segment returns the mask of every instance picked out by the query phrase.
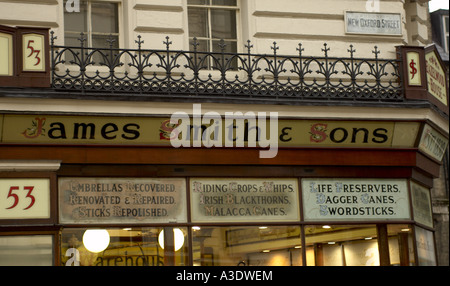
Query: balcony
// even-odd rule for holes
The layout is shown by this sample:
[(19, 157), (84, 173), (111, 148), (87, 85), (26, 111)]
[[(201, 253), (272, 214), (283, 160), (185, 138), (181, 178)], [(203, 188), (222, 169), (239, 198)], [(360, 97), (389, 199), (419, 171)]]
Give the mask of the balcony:
[(221, 52), (214, 53), (197, 50), (198, 44), (194, 38), (191, 51), (172, 50), (169, 36), (162, 44), (162, 50), (146, 50), (139, 35), (134, 49), (116, 49), (113, 37), (107, 40), (109, 48), (87, 47), (85, 35), (81, 34), (79, 39), (79, 46), (60, 46), (55, 44), (55, 37), (51, 31), (51, 84), (54, 91), (75, 93), (81, 96), (89, 95), (120, 96), (131, 97), (186, 98), (204, 100), (214, 99), (289, 102), (326, 101), (350, 102), (359, 101), (393, 102), (404, 101), (404, 95), (401, 76), (401, 61), (396, 59), (382, 59), (378, 57), (380, 52), (375, 45), (372, 51), (373, 58), (357, 58), (355, 48), (351, 45), (347, 49), (348, 56), (341, 58), (328, 56), (330, 48), (326, 43), (321, 50), (324, 56), (316, 57), (306, 56), (302, 44), (298, 45), (291, 55), (281, 55), (277, 53), (279, 48), (275, 42), (271, 48), (272, 54), (253, 54), (251, 41), (246, 42), (244, 53), (226, 53), (224, 43), (219, 44)]

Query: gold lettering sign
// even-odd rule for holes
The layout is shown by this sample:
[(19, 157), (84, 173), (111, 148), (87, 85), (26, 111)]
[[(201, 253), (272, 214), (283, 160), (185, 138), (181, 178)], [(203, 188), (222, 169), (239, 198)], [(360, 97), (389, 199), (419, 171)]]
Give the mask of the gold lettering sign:
[(190, 183), (191, 205), (192, 222), (265, 222), (288, 221), (299, 221), (298, 187), (297, 179), (284, 179), (264, 178), (253, 179), (203, 178), (191, 178)]
[(97, 223), (153, 223), (186, 222), (186, 180), (181, 178), (61, 178), (59, 182), (59, 200), (60, 222), (65, 223), (84, 224)]
[(9, 34), (5, 33), (0, 33), (0, 76), (12, 76), (13, 74), (13, 36)]
[[(132, 117), (104, 117), (37, 115), (8, 115), (3, 115), (3, 130), (1, 130), (0, 139), (2, 143), (41, 144), (107, 144), (130, 145), (134, 144), (158, 146), (171, 146), (171, 132), (177, 127), (167, 118)], [(420, 122), (352, 121), (312, 120), (280, 120), (278, 122), (278, 133), (270, 135), (276, 135), (279, 147), (299, 147), (303, 146), (318, 147), (371, 147), (391, 148), (413, 147), (420, 127)], [(240, 141), (245, 147), (250, 140), (255, 140), (256, 136), (262, 136), (260, 127), (239, 119), (230, 124), (226, 119), (221, 119), (221, 124), (214, 126), (214, 130), (221, 130), (221, 143), (217, 145), (225, 146), (226, 142), (231, 142), (238, 146), (236, 142)], [(180, 132), (188, 133), (193, 147), (193, 142), (202, 143), (203, 137), (202, 132), (212, 124), (197, 124), (192, 121)], [(266, 132), (265, 136), (269, 136), (270, 132)]]
[(428, 86), (428, 92), (446, 106), (447, 106), (447, 97), (446, 80), (446, 76), (444, 71), (434, 50), (433, 50), (425, 54), (426, 64), (426, 70)]
[(23, 71), (45, 72), (45, 38), (43, 35), (35, 34), (24, 34), (22, 39), (23, 45), (22, 57), (23, 61)]
[(302, 179), (303, 211), (305, 221), (343, 221), (390, 220), (409, 219), (410, 217), (407, 181), (402, 179), (309, 179)]

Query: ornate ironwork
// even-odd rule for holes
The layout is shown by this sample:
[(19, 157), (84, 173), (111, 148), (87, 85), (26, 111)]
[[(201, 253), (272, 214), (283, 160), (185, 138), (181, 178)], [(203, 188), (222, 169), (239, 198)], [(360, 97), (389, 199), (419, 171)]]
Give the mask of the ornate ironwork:
[(344, 58), (329, 57), (330, 49), (326, 43), (322, 47), (323, 56), (317, 57), (305, 56), (302, 44), (298, 44), (295, 55), (278, 55), (279, 47), (275, 41), (272, 47), (272, 54), (252, 54), (253, 46), (249, 40), (245, 45), (246, 53), (225, 53), (226, 46), (222, 40), (219, 45), (221, 52), (206, 52), (198, 50), (198, 43), (196, 39), (192, 42), (192, 50), (188, 51), (172, 50), (169, 36), (163, 43), (166, 49), (158, 50), (144, 49), (141, 36), (135, 41), (138, 49), (121, 49), (113, 48), (113, 37), (108, 40), (109, 48), (85, 47), (86, 39), (82, 33), (79, 39), (80, 46), (55, 46), (55, 36), (51, 31), (52, 69), (52, 86), (56, 89), (121, 93), (142, 94), (156, 94), (165, 96), (176, 95), (237, 98), (288, 98), (301, 100), (306, 99), (365, 100), (392, 101), (403, 100), (403, 94), (399, 60), (377, 58), (380, 52), (375, 45), (372, 59), (355, 57), (356, 50), (351, 44), (348, 50), (349, 56)]

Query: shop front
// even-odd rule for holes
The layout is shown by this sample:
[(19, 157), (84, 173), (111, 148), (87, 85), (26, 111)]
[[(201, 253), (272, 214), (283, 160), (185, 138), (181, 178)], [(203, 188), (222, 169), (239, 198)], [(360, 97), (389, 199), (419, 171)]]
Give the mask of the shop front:
[(345, 58), (329, 57), (327, 43), (322, 48), (323, 56), (305, 57), (301, 43), (291, 56), (280, 56), (277, 44), (273, 42), (272, 54), (253, 54), (249, 40), (246, 53), (228, 54), (221, 45), (221, 53), (197, 51), (198, 42), (194, 40), (194, 51), (173, 51), (167, 36), (164, 50), (144, 50), (139, 35), (136, 49), (86, 48), (83, 33), (78, 47), (57, 46), (54, 31), (49, 38), (48, 29), (1, 27), (6, 66), (0, 77), (0, 252), (0, 265), (111, 266), (284, 266), (437, 265), (431, 191), (434, 179), (440, 177), (440, 168), (448, 146), (448, 90), (443, 65), (434, 47), (396, 47), (397, 58), (381, 59), (375, 45), (372, 58), (355, 58), (352, 44)]
[[(268, 159), (260, 158), (260, 148), (246, 146), (239, 148), (173, 148), (167, 138), (167, 117), (124, 117), (41, 114), (2, 114), (2, 143), (1, 196), (6, 199), (1, 201), (0, 265), (113, 266), (279, 266), (437, 265), (430, 193), (432, 178), (438, 173), (441, 147), (446, 147), (447, 139), (427, 122), (415, 121), (356, 121), (278, 119), (279, 147), (276, 157)], [(189, 129), (195, 141), (195, 127)]]

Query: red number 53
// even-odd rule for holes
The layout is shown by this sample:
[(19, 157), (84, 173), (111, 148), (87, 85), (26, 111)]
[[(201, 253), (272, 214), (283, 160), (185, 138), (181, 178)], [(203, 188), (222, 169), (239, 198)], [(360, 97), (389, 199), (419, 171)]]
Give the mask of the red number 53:
[(34, 65), (35, 66), (39, 65), (41, 61), (40, 56), (39, 58), (40, 50), (35, 50), (33, 46), (30, 44), (34, 43), (34, 40), (29, 40), (28, 43), (27, 48), (31, 50), (30, 54), (26, 57), (31, 57), (35, 52), (35, 55), (36, 53), (35, 58), (37, 61)]
[[(21, 189), (17, 186), (11, 186), (8, 193), (7, 198), (13, 198), (14, 200), (13, 204), (9, 207), (5, 209), (12, 209), (16, 207), (18, 205), (19, 201), (19, 196), (16, 194), (12, 192)], [(26, 210), (30, 208), (34, 205), (35, 201), (35, 197), (31, 194), (32, 190), (33, 192), (34, 186), (25, 186), (24, 189), (28, 191), (26, 198), (30, 198), (31, 202), (29, 204), (24, 210)]]

